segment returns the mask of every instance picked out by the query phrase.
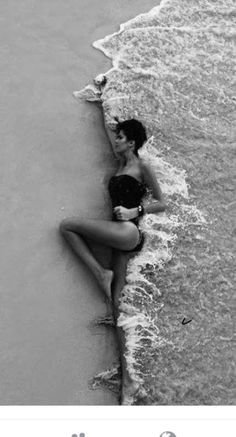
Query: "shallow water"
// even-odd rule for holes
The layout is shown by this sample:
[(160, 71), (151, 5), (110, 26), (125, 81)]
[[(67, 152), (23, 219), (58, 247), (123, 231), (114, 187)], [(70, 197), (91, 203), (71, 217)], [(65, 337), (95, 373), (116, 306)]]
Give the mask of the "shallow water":
[[(153, 165), (168, 204), (168, 211), (163, 214), (145, 216), (140, 224), (146, 233), (146, 242), (142, 252), (130, 261), (128, 266), (127, 281), (121, 301), (122, 314), (118, 322), (127, 333), (128, 359), (131, 373), (145, 387), (147, 398), (136, 402), (156, 405), (231, 404), (235, 402), (234, 380), (235, 368), (233, 349), (235, 339), (232, 308), (235, 304), (233, 293), (235, 278), (233, 265), (235, 241), (235, 198), (233, 194), (235, 183), (235, 132), (232, 125), (235, 119), (236, 96), (234, 80), (235, 28), (236, 9), (232, 0), (163, 0), (160, 5), (120, 26), (120, 31), (94, 43), (94, 47), (101, 50), (112, 59), (113, 67), (106, 73), (107, 83), (101, 93), (98, 87), (90, 85), (74, 96), (102, 102), (106, 122), (112, 126), (114, 116), (124, 119), (135, 117), (143, 122), (147, 128), (149, 140), (140, 154)], [(100, 380), (114, 378), (116, 371), (112, 370), (101, 375)], [(191, 322), (186, 325), (181, 324), (184, 317)]]

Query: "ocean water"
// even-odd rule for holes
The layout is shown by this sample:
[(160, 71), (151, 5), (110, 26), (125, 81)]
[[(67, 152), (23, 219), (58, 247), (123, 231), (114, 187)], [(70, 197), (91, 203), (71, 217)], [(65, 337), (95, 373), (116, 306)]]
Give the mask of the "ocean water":
[[(119, 31), (94, 43), (94, 47), (100, 50), (112, 60), (112, 68), (104, 73), (108, 81), (103, 88), (90, 83), (81, 91), (74, 93), (75, 97), (101, 102), (107, 126), (114, 127), (114, 116), (122, 120), (133, 117), (142, 121), (147, 128), (149, 138), (140, 155), (153, 166), (169, 207), (165, 213), (145, 215), (140, 224), (146, 234), (146, 241), (142, 251), (128, 262), (127, 283), (123, 290), (120, 304), (122, 311), (118, 322), (126, 334), (129, 369), (135, 379), (145, 388), (146, 396), (142, 399), (133, 399), (133, 403), (153, 405), (214, 405), (235, 403), (235, 325), (233, 319), (235, 308), (234, 288), (236, 283), (234, 262), (236, 233), (235, 220), (236, 153), (235, 140), (236, 100), (235, 71), (236, 4), (231, 0), (163, 0), (158, 6), (121, 25)], [(95, 379), (95, 385), (106, 381), (113, 388), (119, 385), (119, 372), (115, 367), (105, 371)], [(146, 202), (152, 200), (149, 192)], [(190, 323), (182, 325), (184, 318)]]

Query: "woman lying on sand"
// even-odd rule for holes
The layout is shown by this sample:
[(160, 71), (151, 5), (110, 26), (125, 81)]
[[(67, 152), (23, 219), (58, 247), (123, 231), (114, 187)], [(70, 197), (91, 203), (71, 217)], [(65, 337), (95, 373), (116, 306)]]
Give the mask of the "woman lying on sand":
[[(133, 119), (117, 123), (115, 140), (113, 144), (112, 132), (107, 129), (108, 134), (113, 145), (113, 149), (118, 161), (117, 173), (111, 177), (108, 187), (113, 209), (113, 216), (111, 220), (89, 219), (83, 219), (79, 217), (74, 217), (63, 220), (60, 225), (60, 231), (76, 254), (87, 264), (106, 296), (113, 305), (114, 314), (116, 322), (119, 315), (119, 301), (120, 293), (125, 284), (125, 276), (128, 259), (141, 249), (144, 241), (144, 236), (139, 226), (139, 217), (144, 214), (162, 212), (166, 208), (159, 185), (152, 169), (139, 157), (138, 150), (147, 139), (145, 129), (141, 122)], [(128, 403), (128, 399), (138, 395), (139, 387), (129, 374), (125, 357), (125, 341), (123, 329), (117, 327), (117, 332), (121, 359), (122, 375), (122, 384), (121, 403), (124, 405)], [(97, 261), (85, 241), (86, 237), (113, 249), (112, 270), (104, 269)], [(151, 191), (155, 201), (143, 207), (142, 200), (148, 187)]]

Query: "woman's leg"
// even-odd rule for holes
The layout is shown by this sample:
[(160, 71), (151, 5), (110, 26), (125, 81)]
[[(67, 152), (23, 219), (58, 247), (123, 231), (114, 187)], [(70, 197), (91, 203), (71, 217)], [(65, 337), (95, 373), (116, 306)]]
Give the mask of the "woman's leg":
[(125, 398), (133, 395), (137, 391), (139, 387), (137, 383), (132, 379), (128, 371), (127, 361), (125, 357), (126, 345), (125, 333), (123, 329), (117, 326), (117, 320), (119, 316), (120, 312), (119, 307), (120, 303), (119, 301), (121, 292), (125, 285), (126, 281), (125, 281), (127, 269), (127, 264), (130, 258), (134, 254), (127, 254), (123, 252), (119, 251), (113, 251), (113, 262), (114, 280), (112, 284), (112, 293), (114, 313), (119, 351), (120, 353), (120, 357), (122, 373), (121, 403), (124, 404), (125, 402)]
[(75, 252), (80, 258), (90, 269), (96, 278), (100, 286), (108, 298), (111, 299), (111, 284), (113, 277), (113, 273), (111, 270), (105, 269), (99, 264), (85, 242), (83, 236), (105, 245), (115, 248), (129, 250), (136, 245), (139, 237), (137, 228), (133, 223), (127, 222), (115, 222), (107, 220), (82, 219), (76, 218), (72, 218), (63, 220), (60, 225), (60, 231)]
[(76, 254), (87, 266), (93, 274), (97, 281), (100, 287), (103, 291), (110, 302), (111, 300), (111, 284), (113, 277), (113, 273), (111, 270), (103, 268), (99, 262), (96, 259), (82, 237), (80, 235), (66, 229), (62, 226), (60, 226), (60, 230), (65, 239), (72, 249)]

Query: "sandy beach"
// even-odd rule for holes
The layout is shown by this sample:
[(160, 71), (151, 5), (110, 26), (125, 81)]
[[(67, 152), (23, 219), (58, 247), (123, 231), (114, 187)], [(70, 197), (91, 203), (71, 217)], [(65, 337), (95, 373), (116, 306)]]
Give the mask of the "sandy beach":
[[(159, 2), (152, 0), (107, 0), (100, 2), (93, 0), (48, 1), (24, 0), (20, 2), (11, 0), (7, 2), (1, 1), (1, 115), (1, 297), (0, 342), (1, 351), (0, 368), (0, 404), (6, 405), (114, 405), (118, 403), (116, 396), (107, 391), (90, 389), (88, 383), (95, 374), (107, 369), (117, 358), (114, 333), (106, 328), (95, 328), (90, 325), (96, 318), (106, 314), (107, 309), (97, 285), (85, 267), (76, 259), (63, 242), (58, 232), (59, 222), (65, 217), (78, 214), (90, 217), (108, 217), (107, 195), (103, 177), (114, 169), (114, 164), (102, 123), (101, 109), (86, 102), (77, 103), (71, 93), (83, 87), (98, 74), (111, 68), (110, 60), (90, 46), (93, 41), (117, 30), (120, 23), (150, 9)], [(93, 246), (103, 264), (109, 263), (109, 252)]]
[[(0, 404), (5, 405), (117, 405), (119, 381), (117, 343), (114, 329), (94, 323), (109, 312), (102, 293), (88, 270), (74, 255), (59, 233), (59, 224), (63, 218), (76, 215), (91, 218), (110, 218), (111, 214), (107, 188), (108, 178), (116, 171), (116, 165), (103, 125), (103, 109), (107, 125), (112, 127), (115, 116), (121, 120), (136, 118), (145, 124), (148, 138), (139, 155), (152, 166), (167, 203), (167, 211), (159, 214), (144, 214), (138, 223), (146, 236), (142, 251), (128, 262), (125, 285), (122, 292), (117, 323), (125, 332), (127, 346), (126, 357), (128, 371), (145, 391), (144, 399), (130, 399), (130, 405), (231, 405), (235, 403), (235, 362), (232, 351), (235, 338), (233, 314), (235, 282), (235, 202), (234, 198), (235, 160), (235, 97), (233, 91), (233, 69), (235, 5), (232, 0), (162, 0), (160, 8), (155, 0), (107, 0), (100, 2), (93, 0), (42, 0), (12, 0), (1, 3), (1, 164), (1, 231)], [(111, 268), (109, 250), (88, 242), (102, 266)], [(101, 90), (92, 83), (98, 74), (106, 74), (106, 84)], [(144, 207), (152, 200), (152, 192), (144, 198)], [(99, 103), (91, 103), (91, 91), (96, 98)]]

